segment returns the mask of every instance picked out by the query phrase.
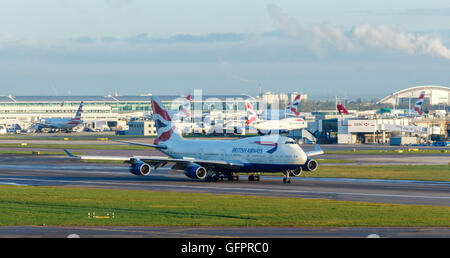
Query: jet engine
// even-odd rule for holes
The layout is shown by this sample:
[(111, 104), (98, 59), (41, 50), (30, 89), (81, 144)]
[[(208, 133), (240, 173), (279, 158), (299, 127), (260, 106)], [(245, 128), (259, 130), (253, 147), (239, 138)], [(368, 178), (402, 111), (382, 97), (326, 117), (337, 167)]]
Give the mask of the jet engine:
[(290, 176), (297, 177), (301, 175), (302, 171), (302, 167), (299, 167), (299, 168), (291, 170), (290, 172)]
[(132, 174), (140, 176), (146, 176), (150, 174), (151, 169), (150, 165), (144, 162), (140, 161), (140, 162), (135, 163), (130, 166), (129, 170)]
[(307, 160), (303, 166), (302, 165), (303, 170), (313, 172), (311, 171), (315, 171), (317, 169), (318, 165), (317, 161), (316, 161), (313, 159), (307, 159)]
[(185, 175), (190, 178), (193, 179), (203, 179), (206, 177), (207, 173), (206, 169), (205, 168), (198, 165), (188, 167), (185, 171)]

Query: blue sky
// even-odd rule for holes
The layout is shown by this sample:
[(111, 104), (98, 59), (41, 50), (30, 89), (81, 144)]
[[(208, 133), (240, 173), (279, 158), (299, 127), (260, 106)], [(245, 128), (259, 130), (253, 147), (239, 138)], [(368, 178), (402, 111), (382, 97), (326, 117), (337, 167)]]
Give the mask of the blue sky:
[(0, 95), (106, 95), (116, 91), (124, 96), (144, 93), (163, 94), (186, 94), (196, 89), (203, 89), (206, 94), (257, 94), (258, 83), (267, 91), (303, 92), (318, 97), (346, 96), (351, 97), (380, 97), (403, 88), (425, 84), (448, 85), (450, 57), (450, 5), (445, 1), (306, 1), (267, 1), (261, 0), (229, 1), (195, 0), (191, 1), (91, 0), (42, 0), (38, 1), (18, 0), (2, 0), (0, 7)]

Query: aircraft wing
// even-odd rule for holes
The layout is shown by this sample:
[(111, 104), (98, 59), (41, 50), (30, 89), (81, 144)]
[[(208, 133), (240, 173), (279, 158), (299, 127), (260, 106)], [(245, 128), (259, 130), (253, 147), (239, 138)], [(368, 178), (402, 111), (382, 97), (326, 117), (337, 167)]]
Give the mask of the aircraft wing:
[(55, 128), (57, 127), (48, 124), (42, 123), (33, 123), (33, 127), (46, 128)]
[(308, 157), (320, 155), (325, 153), (324, 152), (317, 143), (315, 146), (315, 149), (313, 151), (309, 151), (305, 152)]
[(128, 144), (135, 145), (150, 147), (162, 149), (168, 148), (165, 146), (150, 144), (135, 142), (125, 141), (121, 141), (115, 140), (115, 142), (119, 142)]
[(69, 157), (76, 158), (83, 160), (99, 160), (122, 161), (125, 163), (133, 163), (137, 161), (142, 161), (148, 164), (157, 168), (165, 166), (169, 164), (174, 169), (184, 170), (184, 169), (193, 164), (197, 164), (206, 168), (211, 167), (218, 168), (231, 168), (241, 167), (244, 165), (242, 163), (234, 162), (229, 162), (221, 160), (206, 160), (190, 158), (177, 159), (163, 156), (135, 156), (131, 157), (109, 156), (96, 156), (78, 155), (74, 155), (67, 150), (65, 148), (64, 151)]

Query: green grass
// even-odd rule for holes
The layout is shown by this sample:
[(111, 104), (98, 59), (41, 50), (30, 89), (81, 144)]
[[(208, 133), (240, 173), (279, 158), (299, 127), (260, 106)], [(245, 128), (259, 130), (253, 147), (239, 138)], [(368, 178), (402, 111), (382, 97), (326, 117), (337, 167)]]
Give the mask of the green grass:
[(412, 180), (437, 181), (450, 181), (450, 165), (381, 165), (379, 166), (320, 166), (315, 172), (305, 172), (301, 175), (307, 177), (350, 178), (381, 179)]
[(323, 164), (338, 163), (355, 163), (355, 161), (353, 160), (334, 159), (316, 159), (316, 160), (319, 164)]
[(430, 149), (422, 150), (418, 149), (418, 151), (411, 151), (417, 148), (411, 148), (411, 150), (407, 149), (389, 150), (359, 150), (351, 151), (353, 150), (337, 151), (325, 151), (325, 154), (334, 154), (363, 155), (407, 155), (422, 154), (420, 155), (427, 154), (438, 154), (449, 155), (450, 157), (450, 151), (448, 150), (434, 149)]
[[(96, 225), (139, 226), (259, 226), (296, 227), (420, 227), (445, 227), (450, 226), (450, 207), (415, 205), (404, 205), (338, 201), (315, 199), (261, 197), (188, 193), (121, 190), (87, 189), (52, 187), (0, 186), (0, 226), (25, 225), (83, 226)], [(94, 213), (99, 216), (114, 212), (114, 218), (104, 219), (89, 218), (87, 213)]]

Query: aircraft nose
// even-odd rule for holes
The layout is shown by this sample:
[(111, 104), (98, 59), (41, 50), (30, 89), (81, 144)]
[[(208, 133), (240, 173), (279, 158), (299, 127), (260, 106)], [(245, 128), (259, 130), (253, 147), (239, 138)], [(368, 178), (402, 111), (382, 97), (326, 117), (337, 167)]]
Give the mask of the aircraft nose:
[(308, 158), (306, 154), (303, 150), (303, 149), (300, 148), (300, 149), (297, 156), (296, 163), (301, 164), (305, 164), (305, 163)]

